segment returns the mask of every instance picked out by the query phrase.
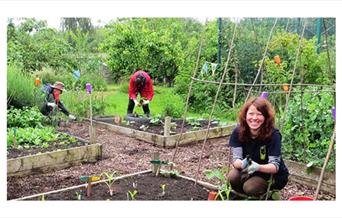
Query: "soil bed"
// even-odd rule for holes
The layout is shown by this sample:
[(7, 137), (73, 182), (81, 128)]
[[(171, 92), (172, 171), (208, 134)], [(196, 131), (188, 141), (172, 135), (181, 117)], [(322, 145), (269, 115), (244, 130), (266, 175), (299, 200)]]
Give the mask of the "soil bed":
[[(135, 196), (135, 200), (207, 200), (209, 190), (199, 185), (195, 185), (194, 182), (179, 178), (174, 178), (162, 176), (156, 176), (151, 173), (146, 174), (142, 174), (118, 180), (114, 182), (113, 187), (114, 189), (113, 196), (110, 196), (108, 186), (104, 183), (100, 183), (92, 185), (92, 192), (90, 198), (86, 194), (86, 188), (84, 187), (51, 194), (45, 196), (45, 200), (77, 200), (76, 192), (81, 193), (81, 200), (131, 200), (127, 191), (132, 191), (136, 190), (138, 191)], [(165, 186), (165, 193), (163, 196), (161, 186), (163, 183)], [(38, 197), (30, 200), (38, 200), (42, 197)]]
[[(156, 123), (152, 123), (146, 122), (142, 123), (138, 122), (128, 122), (130, 123), (124, 121), (119, 125), (114, 122), (114, 118), (110, 120), (110, 117), (95, 117), (94, 120), (96, 120), (114, 125), (116, 125), (137, 130), (142, 131), (143, 131), (155, 134), (162, 135), (164, 134), (164, 124), (160, 122)], [(208, 120), (203, 119), (199, 120), (196, 120), (196, 125), (185, 122), (183, 129), (183, 133), (186, 132), (195, 131), (200, 130), (207, 129), (208, 125)], [(171, 128), (170, 136), (171, 135), (173, 135), (181, 133), (181, 129), (183, 120), (181, 119), (172, 119), (171, 122), (176, 124), (176, 126)], [(219, 122), (214, 120), (211, 123), (210, 128), (218, 127)]]
[(81, 141), (77, 141), (74, 143), (65, 143), (65, 140), (60, 140), (58, 141), (49, 143), (48, 147), (45, 148), (43, 147), (36, 146), (30, 145), (28, 149), (24, 148), (20, 149), (14, 149), (16, 148), (11, 149), (7, 149), (7, 159), (11, 159), (19, 157), (27, 156), (36, 154), (41, 153), (43, 153), (51, 151), (62, 150), (77, 147), (85, 146), (87, 144), (86, 143)]

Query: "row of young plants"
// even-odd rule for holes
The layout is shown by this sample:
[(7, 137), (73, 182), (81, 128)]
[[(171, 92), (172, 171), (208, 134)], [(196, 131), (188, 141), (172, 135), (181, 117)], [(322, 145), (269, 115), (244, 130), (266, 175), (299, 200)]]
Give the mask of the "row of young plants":
[(30, 149), (34, 147), (48, 148), (50, 143), (54, 142), (58, 142), (60, 144), (67, 144), (74, 143), (78, 140), (66, 134), (57, 132), (54, 126), (48, 125), (52, 123), (46, 117), (42, 115), (37, 107), (25, 107), (22, 109), (10, 108), (7, 114), (7, 149), (16, 149), (20, 150), (25, 149)]

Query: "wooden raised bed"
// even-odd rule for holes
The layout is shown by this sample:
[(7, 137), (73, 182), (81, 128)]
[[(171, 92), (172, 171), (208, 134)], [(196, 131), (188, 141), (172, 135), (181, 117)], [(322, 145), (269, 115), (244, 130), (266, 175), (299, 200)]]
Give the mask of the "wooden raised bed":
[[(296, 182), (313, 187), (317, 187), (321, 171), (321, 168), (317, 168), (317, 167), (313, 168), (313, 171), (309, 174), (306, 172), (307, 168), (305, 164), (303, 164), (293, 161), (289, 160), (285, 160), (285, 162), (288, 167), (290, 174), (290, 175), (289, 179)], [(323, 182), (322, 183), (321, 190), (332, 193), (336, 194), (336, 189), (335, 172), (330, 172), (326, 171), (324, 174)]]
[[(188, 177), (180, 176), (176, 178), (166, 177), (160, 175), (156, 176), (152, 173), (152, 170), (146, 170), (144, 171), (135, 173), (116, 177), (113, 186), (114, 191), (113, 196), (110, 196), (107, 185), (105, 183), (106, 180), (97, 181), (92, 183), (92, 188), (91, 195), (87, 197), (86, 190), (86, 184), (70, 187), (62, 189), (20, 198), (13, 200), (41, 200), (43, 195), (45, 200), (80, 200), (77, 198), (77, 194), (81, 193), (81, 200), (133, 200), (128, 197), (128, 191), (137, 190), (136, 200), (207, 200), (209, 191), (218, 189), (215, 186), (198, 180), (196, 186), (193, 179)], [(164, 196), (162, 193), (161, 185), (164, 184), (166, 185)], [(133, 185), (135, 183), (135, 188)]]
[(26, 156), (10, 159), (7, 160), (7, 176), (20, 176), (40, 173), (47, 172), (53, 170), (61, 169), (87, 162), (96, 162), (102, 158), (102, 144), (91, 144), (87, 145), (66, 149)]
[[(155, 146), (166, 148), (175, 148), (177, 141), (181, 134), (172, 135), (170, 136), (167, 132), (163, 135), (156, 134), (138, 130), (129, 128), (100, 121), (93, 120), (93, 125), (96, 126), (102, 127), (117, 133), (138, 139), (152, 144)], [(188, 143), (200, 141), (205, 139), (207, 131), (207, 128), (202, 130), (188, 132), (184, 132), (180, 140), (179, 141), (179, 145), (189, 144)], [(232, 131), (236, 126), (236, 124), (232, 124), (224, 127), (217, 127), (209, 129), (208, 139), (222, 137), (231, 135)], [(113, 119), (112, 117), (107, 119)]]

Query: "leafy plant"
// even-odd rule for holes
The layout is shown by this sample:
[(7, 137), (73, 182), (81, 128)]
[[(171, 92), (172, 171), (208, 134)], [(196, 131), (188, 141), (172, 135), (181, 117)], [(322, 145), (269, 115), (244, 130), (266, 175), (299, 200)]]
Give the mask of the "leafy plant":
[(155, 116), (152, 116), (152, 117), (149, 122), (151, 124), (155, 124), (156, 125), (160, 123), (161, 123), (161, 115), (159, 114)]
[[(53, 127), (46, 127), (42, 129), (38, 128), (26, 127), (28, 128), (7, 128), (7, 147), (11, 149), (11, 148), (20, 149), (29, 149), (33, 146), (40, 146), (43, 148), (47, 148), (50, 142), (58, 141), (61, 143), (75, 142), (76, 139), (64, 133), (57, 133)], [(16, 147), (14, 147), (14, 141), (16, 141)]]
[(171, 117), (178, 118), (182, 116), (183, 112), (184, 105), (183, 101), (181, 97), (177, 95), (171, 94), (170, 95), (169, 93), (164, 95), (164, 99), (162, 101), (164, 108), (162, 112), (162, 117), (170, 116)]
[(42, 123), (46, 121), (46, 117), (42, 115), (38, 108), (36, 107), (24, 107), (21, 109), (19, 109), (11, 107), (8, 111), (7, 116), (7, 127), (16, 127), (20, 128), (33, 127), (42, 127)]
[(231, 186), (227, 179), (225, 178), (225, 174), (229, 172), (229, 168), (227, 167), (222, 167), (221, 169), (207, 170), (204, 172), (208, 179), (213, 179), (215, 178), (219, 180), (220, 184), (218, 190), (218, 192), (216, 198), (219, 197), (220, 197), (221, 200), (228, 199), (229, 199), (231, 190)]
[[(169, 176), (173, 178), (175, 178), (179, 177), (180, 174), (178, 170), (174, 169), (172, 170), (165, 170), (161, 171), (161, 174), (164, 175)], [(171, 165), (175, 165), (170, 162), (171, 163), (170, 165), (173, 164)]]
[[(334, 96), (326, 92), (321, 92), (316, 88), (306, 88), (305, 92), (302, 100), (300, 94), (293, 94), (293, 99), (289, 103), (285, 124), (282, 131), (283, 139), (283, 154), (284, 158), (305, 163), (310, 163), (312, 160), (312, 165), (322, 166), (327, 152), (334, 126), (334, 122), (331, 113), (331, 109), (334, 105)], [(328, 163), (328, 169), (331, 170), (335, 168), (335, 157), (333, 154)]]

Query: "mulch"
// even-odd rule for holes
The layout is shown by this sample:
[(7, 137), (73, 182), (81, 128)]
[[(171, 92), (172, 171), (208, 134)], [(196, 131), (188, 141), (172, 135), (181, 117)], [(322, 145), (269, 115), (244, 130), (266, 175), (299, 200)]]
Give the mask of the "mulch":
[[(65, 169), (43, 174), (18, 177), (7, 177), (7, 199), (14, 199), (31, 195), (83, 184), (78, 177), (85, 175), (98, 175), (104, 172), (116, 172), (121, 175), (137, 172), (152, 168), (150, 162), (153, 152), (160, 152), (160, 160), (167, 160), (171, 161), (176, 149), (170, 149), (155, 147), (148, 143), (125, 136), (114, 133), (104, 128), (96, 127), (97, 141), (103, 145), (103, 159), (95, 163), (84, 164)], [(202, 153), (203, 142), (192, 143), (178, 148), (173, 162), (176, 164), (174, 168), (179, 171), (181, 175), (190, 177), (216, 185), (220, 182), (216, 180), (209, 180), (202, 172), (207, 169), (215, 169), (227, 166), (230, 161), (230, 154), (227, 144), (229, 137), (224, 137), (215, 139), (208, 139)], [(282, 199), (286, 200), (290, 197), (296, 195), (314, 196), (315, 188), (310, 187), (295, 183), (290, 181), (286, 187), (281, 192)], [(89, 140), (89, 122), (73, 122), (67, 126), (59, 127), (59, 131), (64, 132)], [(335, 200), (335, 195), (320, 191), (318, 200)], [(198, 163), (201, 158), (201, 164)]]

